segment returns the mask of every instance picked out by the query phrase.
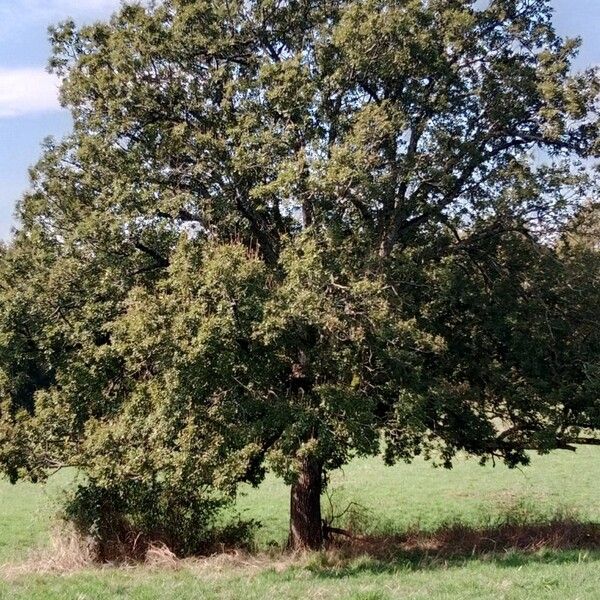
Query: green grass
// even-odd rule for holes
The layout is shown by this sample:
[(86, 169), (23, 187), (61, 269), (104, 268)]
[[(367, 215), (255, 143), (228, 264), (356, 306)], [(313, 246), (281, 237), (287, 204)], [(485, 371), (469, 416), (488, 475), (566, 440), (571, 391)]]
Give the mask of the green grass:
[[(509, 510), (519, 509), (534, 512), (535, 516), (552, 515), (558, 511), (575, 512), (581, 520), (600, 521), (599, 483), (600, 479), (600, 447), (580, 447), (576, 454), (566, 452), (532, 457), (532, 465), (523, 469), (508, 469), (503, 465), (481, 467), (475, 460), (459, 461), (453, 469), (433, 468), (430, 463), (418, 460), (413, 463), (386, 467), (381, 460), (357, 459), (342, 471), (333, 474), (329, 492), (338, 515), (352, 500), (364, 507), (362, 524), (369, 533), (386, 533), (414, 526), (430, 531), (449, 522), (459, 522), (475, 526), (486, 525), (497, 516), (502, 517)], [(269, 476), (259, 489), (246, 490), (238, 504), (243, 516), (258, 519), (263, 525), (258, 535), (259, 544), (281, 543), (286, 537), (289, 500), (288, 491), (278, 479)], [(325, 498), (324, 509), (329, 505)]]
[(415, 570), (399, 567), (381, 568), (366, 561), (357, 561), (348, 569), (341, 571), (313, 568), (289, 568), (283, 572), (268, 569), (258, 572), (237, 569), (215, 573), (189, 568), (178, 570), (153, 571), (146, 569), (117, 570), (89, 572), (66, 576), (27, 577), (9, 585), (0, 583), (0, 598), (24, 600), (112, 600), (116, 599), (139, 600), (173, 599), (182, 600), (238, 599), (251, 600), (277, 599), (302, 600), (309, 598), (356, 600), (418, 599), (427, 600), (577, 600), (597, 600), (599, 586), (598, 562), (578, 562), (575, 556), (571, 562), (550, 560), (491, 562), (472, 561), (462, 566), (435, 569)]
[(42, 485), (36, 485), (25, 483), (20, 483), (14, 486), (0, 479), (0, 564), (25, 558), (32, 549), (47, 544), (50, 532), (56, 521), (55, 517), (61, 493), (72, 479), (69, 473), (63, 473), (54, 476), (48, 484)]
[[(400, 555), (386, 561), (367, 556), (342, 559), (323, 554), (301, 561), (284, 560), (273, 550), (273, 562), (261, 557), (258, 566), (244, 565), (242, 560), (228, 567), (219, 562), (185, 562), (177, 569), (151, 567), (96, 569), (65, 575), (19, 575), (0, 582), (0, 599), (171, 599), (337, 598), (360, 600), (383, 600), (401, 598), (458, 600), (479, 599), (530, 600), (595, 600), (600, 599), (600, 552), (580, 550), (544, 550), (534, 553), (504, 552), (493, 555), (431, 560)], [(581, 521), (600, 522), (599, 482), (600, 478), (600, 448), (580, 448), (576, 454), (564, 453), (533, 457), (531, 466), (523, 470), (509, 470), (502, 466), (481, 468), (475, 461), (460, 461), (453, 470), (434, 469), (421, 461), (389, 468), (372, 459), (356, 460), (342, 472), (333, 475), (330, 487), (336, 511), (341, 511), (351, 500), (361, 504), (359, 524), (371, 533), (389, 534), (415, 526), (430, 532), (445, 524), (458, 521), (472, 527), (488, 526), (510, 513), (513, 518), (547, 518), (559, 511), (577, 514)], [(52, 480), (48, 487), (0, 483), (0, 563), (22, 560), (31, 549), (47, 542), (58, 493), (70, 478), (66, 475)], [(248, 489), (238, 503), (243, 516), (260, 520), (263, 525), (258, 537), (260, 547), (283, 543), (287, 527), (288, 491), (279, 480), (269, 477), (259, 489)]]

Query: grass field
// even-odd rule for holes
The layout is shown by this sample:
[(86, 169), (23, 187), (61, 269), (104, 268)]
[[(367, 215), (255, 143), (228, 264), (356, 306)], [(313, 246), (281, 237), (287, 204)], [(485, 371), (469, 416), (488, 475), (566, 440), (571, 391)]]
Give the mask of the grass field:
[[(268, 478), (259, 489), (247, 489), (238, 504), (243, 515), (263, 522), (257, 541), (261, 550), (256, 556), (217, 557), (124, 568), (89, 568), (65, 574), (36, 574), (36, 562), (29, 560), (30, 571), (11, 566), (0, 570), (0, 599), (182, 599), (335, 598), (367, 600), (405, 598), (457, 600), (477, 599), (532, 600), (543, 599), (596, 600), (600, 598), (600, 551), (586, 545), (561, 548), (501, 549), (495, 552), (453, 553), (453, 543), (461, 544), (462, 529), (446, 540), (443, 554), (439, 550), (407, 552), (391, 546), (395, 534), (417, 529), (435, 538), (440, 528), (461, 522), (464, 531), (487, 529), (496, 536), (498, 524), (543, 523), (558, 515), (569, 515), (583, 523), (600, 524), (600, 448), (580, 448), (577, 454), (561, 453), (533, 458), (532, 465), (523, 471), (478, 466), (475, 461), (462, 461), (450, 472), (420, 462), (388, 468), (376, 460), (357, 460), (332, 478), (330, 489), (334, 512), (341, 512), (352, 500), (361, 506), (347, 514), (340, 526), (354, 525), (369, 534), (382, 536), (382, 554), (331, 552), (298, 558), (286, 557), (277, 548), (286, 537), (288, 500), (287, 489), (276, 478)], [(0, 484), (0, 563), (21, 563), (35, 549), (48, 543), (60, 491), (71, 479), (65, 473), (46, 486)], [(329, 499), (324, 499), (325, 512), (329, 510)]]

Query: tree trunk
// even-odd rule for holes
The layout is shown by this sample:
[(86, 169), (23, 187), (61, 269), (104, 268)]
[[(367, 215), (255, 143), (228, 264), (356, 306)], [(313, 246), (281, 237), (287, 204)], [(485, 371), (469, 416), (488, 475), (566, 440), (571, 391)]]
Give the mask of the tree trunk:
[(309, 458), (304, 460), (297, 480), (291, 487), (289, 547), (295, 550), (319, 550), (323, 543), (323, 537), (320, 498), (322, 489), (322, 476), (320, 462)]

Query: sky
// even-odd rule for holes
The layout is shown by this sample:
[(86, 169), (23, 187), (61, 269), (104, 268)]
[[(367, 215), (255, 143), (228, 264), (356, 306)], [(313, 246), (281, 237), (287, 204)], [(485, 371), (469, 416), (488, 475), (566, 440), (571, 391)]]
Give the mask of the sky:
[[(13, 214), (16, 203), (28, 186), (28, 169), (40, 156), (42, 140), (49, 135), (59, 138), (70, 130), (70, 115), (60, 107), (57, 98), (57, 81), (45, 70), (50, 51), (47, 35), (48, 26), (70, 17), (80, 24), (106, 18), (120, 5), (120, 0), (0, 0), (0, 239), (7, 239), (14, 224)], [(560, 35), (582, 37), (583, 45), (576, 64), (579, 69), (600, 64), (600, 37), (596, 34), (600, 28), (600, 0), (551, 0), (555, 10), (555, 23)]]

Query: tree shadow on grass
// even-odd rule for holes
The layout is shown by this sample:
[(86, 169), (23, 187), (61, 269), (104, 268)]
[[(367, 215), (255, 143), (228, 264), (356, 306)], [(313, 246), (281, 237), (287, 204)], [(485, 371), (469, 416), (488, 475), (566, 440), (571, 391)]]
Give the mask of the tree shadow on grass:
[(356, 537), (332, 542), (327, 550), (307, 566), (310, 571), (323, 578), (342, 578), (366, 572), (381, 573), (403, 570), (424, 570), (463, 566), (472, 561), (485, 561), (504, 568), (513, 568), (530, 564), (563, 564), (594, 560), (600, 560), (600, 523), (565, 520), (555, 520), (546, 523), (518, 524), (507, 523), (492, 527), (475, 528), (464, 525), (450, 525), (433, 532), (413, 531), (396, 535)]

